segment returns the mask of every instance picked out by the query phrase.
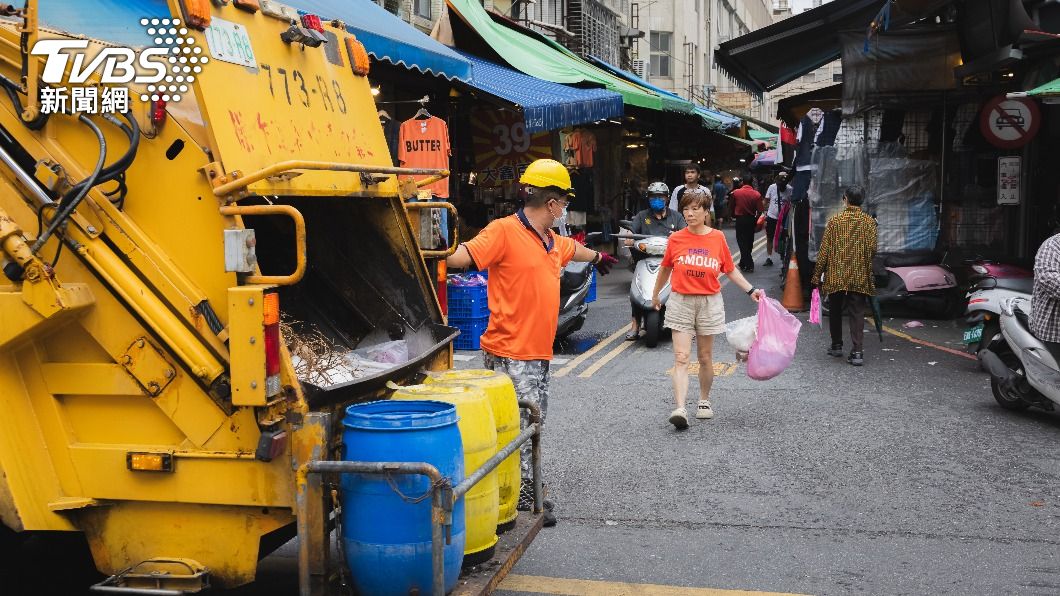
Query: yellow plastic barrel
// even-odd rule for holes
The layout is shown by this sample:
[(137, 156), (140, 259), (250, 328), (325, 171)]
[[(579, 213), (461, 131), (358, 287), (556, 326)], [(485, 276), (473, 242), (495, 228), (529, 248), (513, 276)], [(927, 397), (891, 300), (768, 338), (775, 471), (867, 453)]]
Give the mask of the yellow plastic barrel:
[[(434, 383), (450, 385), (472, 385), (484, 390), (491, 404), (496, 424), (498, 450), (516, 438), (520, 431), (520, 415), (515, 391), (511, 379), (505, 374), (485, 369), (472, 369), (468, 370), (454, 370), (428, 373), (427, 383)], [(521, 477), (520, 470), (520, 454), (517, 450), (497, 468), (500, 499), (498, 533), (502, 533), (512, 528), (515, 524)]]
[[(396, 400), (432, 400), (454, 404), (459, 418), (458, 425), (463, 445), (465, 477), (469, 476), (497, 452), (497, 432), (491, 405), (485, 391), (472, 385), (435, 384), (404, 386), (396, 390), (392, 398)], [(464, 497), (466, 536), (463, 565), (471, 566), (491, 559), (497, 542), (496, 530), (499, 510), (498, 475), (495, 470), (474, 486)]]

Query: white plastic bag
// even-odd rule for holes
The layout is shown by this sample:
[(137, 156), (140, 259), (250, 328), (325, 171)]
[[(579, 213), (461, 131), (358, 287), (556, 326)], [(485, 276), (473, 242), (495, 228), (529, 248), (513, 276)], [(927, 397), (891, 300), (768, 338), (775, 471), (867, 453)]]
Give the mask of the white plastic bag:
[(355, 355), (368, 360), (380, 363), (399, 364), (403, 364), (407, 362), (409, 358), (409, 352), (406, 340), (394, 340), (359, 349), (353, 352)]
[(738, 352), (748, 352), (756, 338), (758, 317), (755, 315), (726, 323), (725, 329), (727, 342)]

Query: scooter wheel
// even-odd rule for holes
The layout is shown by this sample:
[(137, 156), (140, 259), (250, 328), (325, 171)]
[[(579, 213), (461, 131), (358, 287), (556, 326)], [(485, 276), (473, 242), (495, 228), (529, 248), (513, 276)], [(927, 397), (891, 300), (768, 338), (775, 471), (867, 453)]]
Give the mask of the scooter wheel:
[(660, 311), (652, 310), (645, 314), (644, 318), (645, 338), (645, 345), (650, 348), (657, 347), (662, 328), (662, 320)]

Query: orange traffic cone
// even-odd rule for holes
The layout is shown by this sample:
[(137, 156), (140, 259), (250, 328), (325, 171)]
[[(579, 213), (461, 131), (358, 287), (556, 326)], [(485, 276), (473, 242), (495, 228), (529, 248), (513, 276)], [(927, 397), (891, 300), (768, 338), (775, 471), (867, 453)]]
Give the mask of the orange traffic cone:
[(795, 254), (793, 253), (789, 264), (781, 303), (784, 308), (791, 312), (801, 312), (807, 310), (803, 296), (798, 264)]

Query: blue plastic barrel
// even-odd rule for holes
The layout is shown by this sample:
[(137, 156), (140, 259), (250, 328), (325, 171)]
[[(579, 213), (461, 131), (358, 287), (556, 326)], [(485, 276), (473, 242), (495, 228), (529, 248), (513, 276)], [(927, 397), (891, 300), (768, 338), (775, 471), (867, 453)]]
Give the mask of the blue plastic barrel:
[[(430, 479), (419, 475), (377, 475), (347, 474), (342, 477), (342, 538), (354, 585), (359, 594), (386, 595), (431, 594), (432, 583)], [(377, 401), (348, 407), (343, 422), (344, 460), (351, 461), (425, 462), (434, 466), (455, 486), (464, 479), (463, 447), (457, 424), (458, 418), (454, 405), (435, 401)], [(465, 544), (465, 521), (464, 500), (460, 498), (452, 513), (451, 543), (444, 546), (445, 590), (450, 592), (458, 581)]]

